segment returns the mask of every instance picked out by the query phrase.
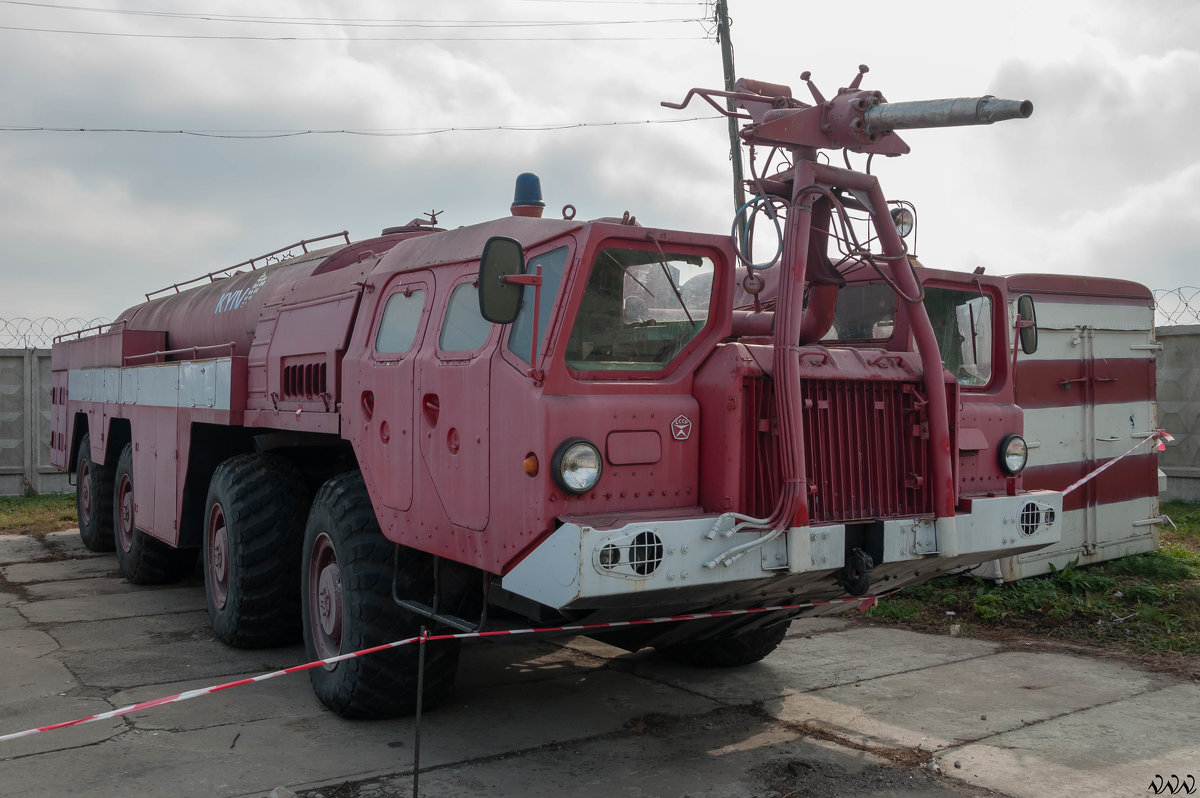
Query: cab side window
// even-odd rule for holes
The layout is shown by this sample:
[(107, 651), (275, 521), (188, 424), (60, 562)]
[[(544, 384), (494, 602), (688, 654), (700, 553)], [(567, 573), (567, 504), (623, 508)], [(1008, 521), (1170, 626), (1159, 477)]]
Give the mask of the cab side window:
[(439, 350), (449, 353), (474, 352), (482, 347), (490, 335), (493, 325), (482, 317), (479, 306), (478, 292), (476, 286), (471, 282), (464, 282), (455, 288), (448, 302), (439, 338)]
[[(538, 316), (538, 345), (540, 349), (546, 337), (552, 312), (556, 305), (556, 298), (562, 279), (568, 255), (568, 247), (562, 247), (531, 258), (526, 271), (531, 274), (536, 273), (537, 267), (541, 266), (543, 279)], [(535, 287), (524, 285), (520, 313), (511, 328), (508, 345), (509, 349), (524, 361), (528, 360), (531, 351), (535, 300)]]
[(935, 288), (926, 288), (925, 306), (935, 333), (945, 368), (950, 371), (962, 386), (984, 386), (990, 382), (992, 374), (992, 301), (988, 295), (977, 292)]
[(421, 289), (410, 289), (395, 293), (388, 300), (385, 306), (375, 340), (374, 351), (380, 354), (403, 354), (411, 348), (416, 338), (420, 325), (425, 298), (425, 291)]

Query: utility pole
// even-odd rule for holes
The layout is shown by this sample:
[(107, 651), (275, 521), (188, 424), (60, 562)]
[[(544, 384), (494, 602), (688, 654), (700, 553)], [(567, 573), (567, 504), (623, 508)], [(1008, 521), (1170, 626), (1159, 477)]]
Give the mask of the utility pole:
[[(729, 92), (734, 91), (735, 80), (732, 42), (730, 38), (730, 22), (728, 14), (728, 0), (715, 0), (715, 17), (718, 40), (721, 47), (724, 74), (725, 90)], [(730, 116), (727, 121), (730, 144), (730, 157), (732, 165), (734, 207), (735, 213), (740, 210), (745, 202), (743, 187), (743, 168), (741, 152), (741, 141), (738, 135), (738, 121)], [(744, 220), (739, 216), (738, 223), (738, 235), (740, 239), (744, 234)], [(726, 107), (731, 112), (736, 111), (734, 101), (730, 98), (726, 98)]]

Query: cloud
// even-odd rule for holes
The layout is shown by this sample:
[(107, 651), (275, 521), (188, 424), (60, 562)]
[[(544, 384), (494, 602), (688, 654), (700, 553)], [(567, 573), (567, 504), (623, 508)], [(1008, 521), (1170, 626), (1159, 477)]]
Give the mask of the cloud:
[(1060, 50), (1011, 58), (999, 65), (988, 91), (1035, 101), (1032, 119), (955, 133), (956, 149), (939, 153), (946, 166), (921, 180), (924, 241), (956, 269), (981, 264), (1001, 273), (1037, 271), (1102, 275), (1136, 280), (1155, 288), (1171, 288), (1194, 279), (1187, 274), (1198, 253), (1190, 231), (1197, 229), (1197, 157), (1188, 144), (1190, 132), (1200, 129), (1200, 55), (1194, 47), (1147, 51), (1121, 34), (1130, 26), (1144, 30), (1148, 16), (1159, 30), (1169, 28), (1166, 18), (1134, 9), (1088, 17), (1087, 35), (1066, 40)]
[[(888, 194), (917, 202), (921, 253), (930, 265), (1012, 272), (1127, 261), (1104, 253), (1147, 251), (1140, 274), (1158, 286), (1191, 256), (1186, 231), (1195, 227), (1188, 134), (1199, 122), (1200, 61), (1185, 28), (1196, 15), (1191, 3), (1157, 0), (1153, 14), (1136, 5), (1064, 1), (1051, 5), (1017, 2), (999, 11), (933, 2), (884, 25), (865, 25), (847, 40), (845, 10), (766, 1), (735, 8), (733, 36), (740, 75), (790, 84), (806, 98), (798, 72), (810, 68), (827, 94), (848, 81), (862, 60), (873, 68), (866, 82), (895, 100), (991, 92), (1035, 100), (1034, 118), (985, 128), (911, 132), (912, 156), (873, 164)], [(114, 315), (143, 291), (230, 264), (302, 238), (347, 229), (358, 239), (436, 208), (446, 227), (505, 215), (517, 172), (540, 172), (551, 217), (569, 201), (584, 219), (632, 212), (645, 224), (725, 234), (732, 218), (725, 125), (715, 121), (538, 132), (462, 132), (398, 138), (319, 136), (263, 141), (231, 141), (174, 136), (0, 133), (0, 206), (12, 218), (0, 221), (0, 269), (23, 293), (57, 297), (62, 315)], [(388, 129), (676, 118), (710, 113), (703, 104), (678, 113), (658, 106), (696, 86), (721, 87), (720, 51), (713, 41), (365, 42), (211, 42), (9, 34), (0, 50), (0, 90), (7, 99), (0, 123), (193, 129)], [(496, 2), (485, 5), (491, 19), (685, 16), (700, 11), (587, 4)], [(17, 24), (136, 31), (183, 29), (159, 20), (26, 9)], [(404, 16), (478, 18), (481, 4), (436, 4), (404, 11)], [(289, 5), (289, 16), (346, 17), (344, 4), (308, 1)], [(330, 28), (283, 31), (256, 25), (253, 34), (381, 35), (398, 31)], [(357, 5), (356, 16), (400, 17), (392, 2)], [(627, 29), (552, 30), (554, 35), (623, 35)], [(281, 13), (254, 2), (223, 7), (232, 13)], [(1155, 229), (1153, 242), (1128, 224), (1104, 227), (1110, 217)], [(232, 32), (232, 25), (188, 23), (187, 31)], [(657, 25), (648, 31), (673, 36), (700, 31)], [(0, 295), (0, 319), (22, 301)], [(1068, 240), (1085, 236), (1105, 244), (1089, 248)]]
[(1180, 171), (1171, 174), (1156, 183), (1143, 185), (1125, 193), (1115, 205), (1078, 212), (1047, 243), (1046, 265), (1049, 271), (1117, 277), (1144, 282), (1152, 288), (1170, 289), (1196, 283), (1196, 264), (1200, 262), (1200, 242), (1195, 233), (1200, 227), (1200, 208), (1194, 199), (1200, 195), (1200, 163), (1200, 158)]
[(112, 317), (141, 293), (171, 282), (165, 264), (213, 237), (227, 235), (238, 227), (235, 219), (220, 210), (195, 208), (183, 203), (146, 203), (135, 196), (117, 176), (84, 181), (69, 170), (43, 165), (23, 165), (5, 157), (0, 163), (5, 179), (0, 182), (0, 255), (5, 271), (5, 291), (0, 296), (0, 318), (69, 315)]
[(1001, 71), (997, 79), (1034, 98), (1037, 108), (1024, 141), (1019, 144), (1024, 157), (1016, 151), (1016, 137), (1004, 140), (1006, 155), (1022, 160), (1049, 190), (1043, 189), (1024, 207), (1027, 213), (1051, 213), (1065, 205), (1058, 200), (1065, 194), (1082, 194), (1104, 202), (1104, 195), (1155, 182), (1187, 165), (1194, 155), (1184, 144), (1192, 131), (1200, 130), (1200, 52), (1176, 50), (1154, 55), (1124, 55), (1112, 44), (1095, 43), (1073, 60), (1044, 63), (1010, 62)]
[(196, 238), (228, 232), (236, 226), (232, 219), (218, 211), (177, 206), (139, 204), (124, 183), (112, 176), (86, 185), (69, 171), (48, 167), (23, 168), (9, 161), (1, 167), (6, 177), (0, 187), (0, 226), (9, 241), (16, 236), (54, 240), (69, 246), (110, 248), (117, 254), (124, 255), (143, 250), (161, 240), (162, 230), (172, 230), (180, 246), (186, 247)]

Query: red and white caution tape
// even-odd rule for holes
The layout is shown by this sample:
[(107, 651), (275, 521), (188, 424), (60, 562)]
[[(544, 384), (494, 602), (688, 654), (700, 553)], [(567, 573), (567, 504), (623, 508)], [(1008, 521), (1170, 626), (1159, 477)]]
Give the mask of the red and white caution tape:
[(1156, 450), (1160, 452), (1165, 451), (1166, 443), (1173, 442), (1174, 438), (1164, 430), (1158, 429), (1152, 434), (1142, 440), (1129, 450), (1089, 473), (1066, 488), (1063, 492), (1064, 497), (1103, 472), (1150, 441), (1157, 440), (1158, 444)]
[(369, 648), (226, 683), (188, 691), (142, 702), (84, 718), (58, 723), (0, 736), (2, 742), (41, 733), (119, 717), (136, 712), (183, 701), (266, 680), (417, 643), (423, 639), (427, 642), (446, 640), (513, 636), (539, 633), (580, 632), (600, 629), (714, 618), (843, 604), (858, 604), (862, 610), (870, 609), (886, 593), (855, 598), (835, 599), (806, 603), (677, 615), (628, 621), (463, 633), (416, 636)]

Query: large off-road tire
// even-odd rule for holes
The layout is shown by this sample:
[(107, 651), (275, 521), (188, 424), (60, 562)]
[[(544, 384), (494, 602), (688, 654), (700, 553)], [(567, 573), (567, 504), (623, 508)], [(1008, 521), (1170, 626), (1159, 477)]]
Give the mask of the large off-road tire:
[(287, 459), (278, 455), (253, 453), (235, 456), (218, 465), (210, 482), (204, 517), (203, 557), (208, 611), (215, 636), (229, 644), (247, 649), (298, 642), (301, 637), (301, 587), (300, 570), (301, 550), (311, 494), (299, 469)]
[(685, 642), (662, 647), (658, 650), (666, 657), (682, 664), (704, 668), (718, 668), (739, 667), (760, 661), (776, 649), (782, 642), (789, 627), (789, 623), (779, 623), (767, 627), (755, 629), (736, 636), (708, 639), (692, 642)]
[[(382, 535), (360, 472), (351, 472), (332, 478), (321, 487), (312, 504), (306, 530), (301, 571), (304, 584), (302, 609), (304, 638), (310, 660), (323, 659), (417, 636), (424, 620), (398, 607), (392, 599), (393, 567), (397, 548)], [(309, 670), (314, 692), (325, 705), (344, 718), (380, 718), (411, 714), (416, 708), (419, 646), (415, 643)], [(423, 707), (431, 708), (446, 697), (453, 683), (459, 659), (459, 641), (437, 641), (426, 644)], [(396, 578), (399, 595), (429, 601), (433, 590), (432, 557), (402, 548)]]
[(119, 457), (114, 476), (113, 499), (113, 524), (115, 529), (116, 555), (123, 575), (130, 582), (136, 584), (160, 584), (178, 581), (190, 573), (196, 560), (196, 549), (178, 549), (146, 534), (136, 527), (132, 458), (132, 444), (126, 444)]
[(96, 552), (112, 551), (114, 547), (113, 505), (114, 491), (114, 469), (111, 463), (102, 466), (91, 459), (90, 434), (85, 434), (82, 438), (76, 463), (77, 487), (77, 515), (81, 540), (88, 550)]

